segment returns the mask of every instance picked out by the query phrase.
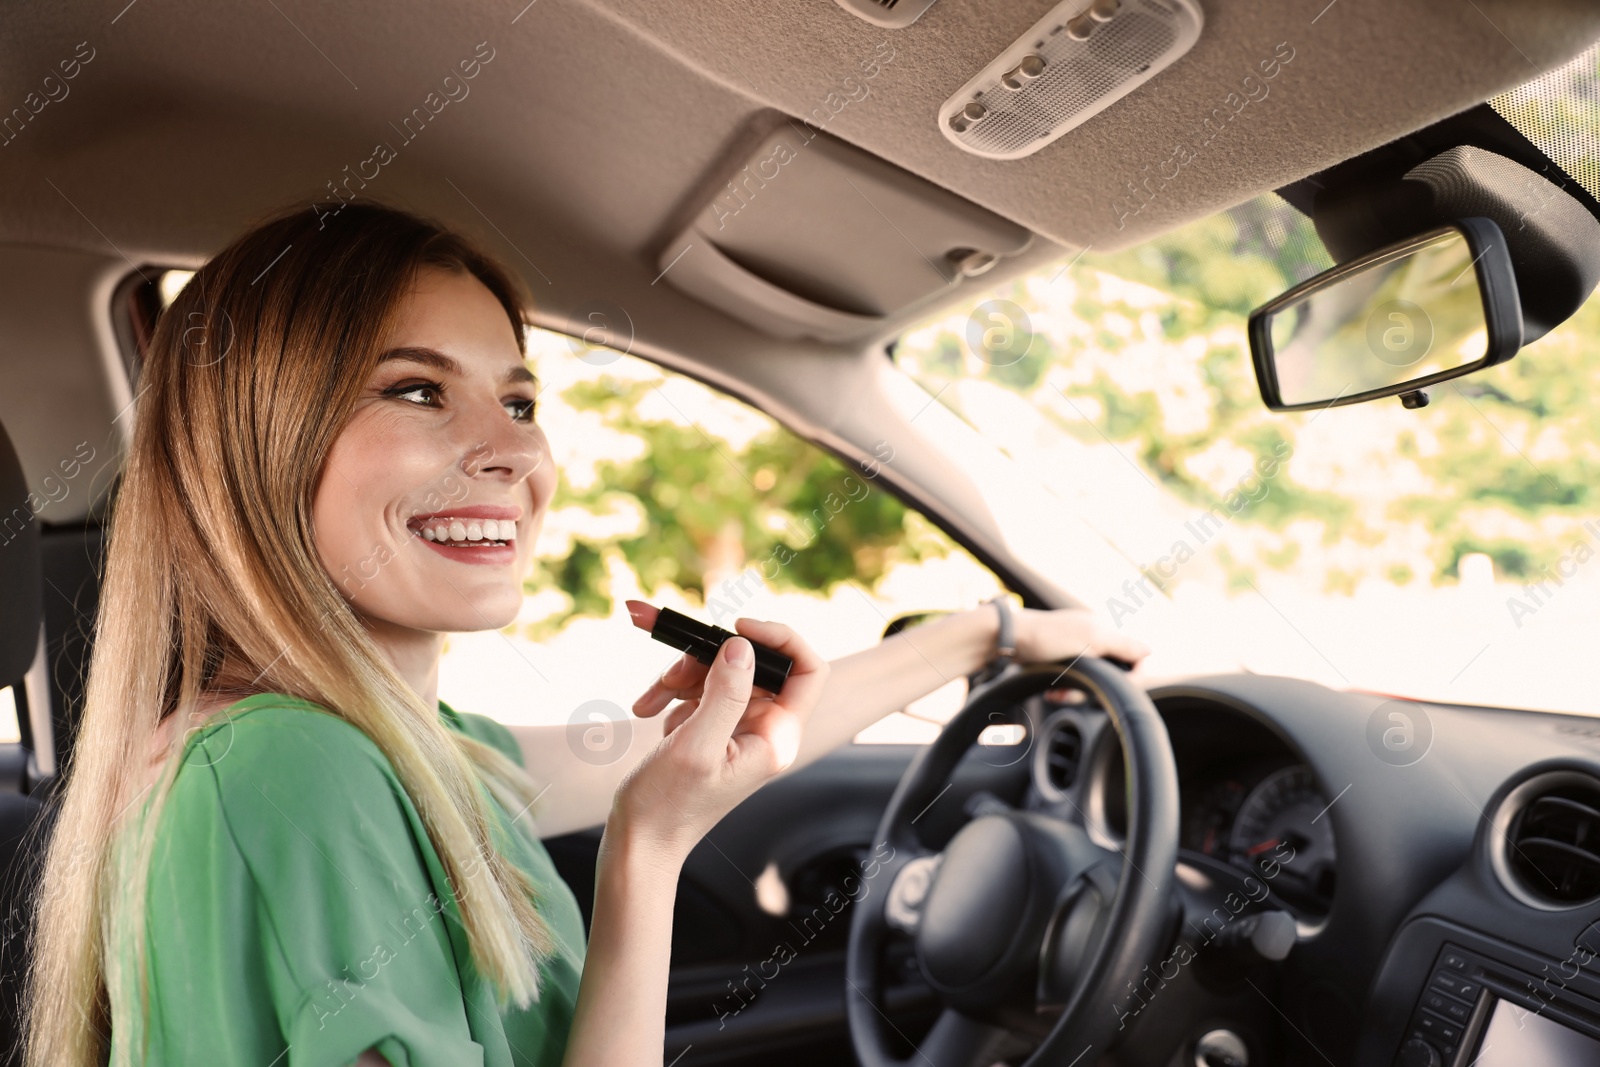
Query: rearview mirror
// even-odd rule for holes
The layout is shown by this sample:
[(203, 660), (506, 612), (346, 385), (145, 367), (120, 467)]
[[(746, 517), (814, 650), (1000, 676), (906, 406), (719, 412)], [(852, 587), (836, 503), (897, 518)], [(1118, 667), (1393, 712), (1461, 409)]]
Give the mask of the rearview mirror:
[(952, 613), (945, 610), (930, 610), (928, 611), (906, 613), (895, 617), (886, 627), (881, 638), (887, 638), (910, 628), (945, 616)]
[(1271, 411), (1293, 411), (1346, 405), (1398, 394), (1408, 408), (1426, 405), (1425, 387), (1510, 360), (1522, 344), (1522, 318), (1513, 269), (1502, 233), (1492, 220), (1474, 217), (1413, 237), (1317, 275), (1251, 313), (1247, 327), (1262, 400)]

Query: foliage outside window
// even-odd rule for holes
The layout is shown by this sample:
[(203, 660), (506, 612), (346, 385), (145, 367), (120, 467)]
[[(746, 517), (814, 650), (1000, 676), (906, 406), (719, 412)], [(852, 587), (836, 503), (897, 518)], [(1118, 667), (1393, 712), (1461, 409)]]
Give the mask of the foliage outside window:
[[(1592, 473), (1600, 452), (1600, 302), (1591, 299), (1576, 316), (1503, 366), (1437, 388), (1432, 406), (1414, 412), (1393, 401), (1289, 415), (1267, 412), (1257, 392), (1243, 326), (1250, 310), (1331, 263), (1305, 218), (1271, 194), (1124, 252), (1086, 254), (992, 293), (995, 299), (907, 334), (895, 352), (899, 367), (1080, 509), (1128, 561), (1127, 573), (1093, 605), (1160, 644), (1206, 649), (1220, 670), (1236, 666), (1447, 699), (1598, 710), (1582, 669), (1600, 617), (1600, 538)], [(1185, 626), (1148, 633), (1175, 606), (1187, 609)], [(1021, 409), (1040, 423), (1026, 434), (1016, 429)], [(1539, 662), (1541, 678), (1529, 679), (1528, 662)]]

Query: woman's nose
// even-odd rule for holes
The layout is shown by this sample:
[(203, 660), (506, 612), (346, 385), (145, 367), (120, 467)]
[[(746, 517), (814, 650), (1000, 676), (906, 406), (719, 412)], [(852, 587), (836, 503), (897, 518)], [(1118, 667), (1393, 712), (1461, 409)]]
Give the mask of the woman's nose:
[(497, 402), (492, 405), (485, 405), (473, 414), (461, 466), (468, 476), (498, 477), (510, 483), (524, 479), (550, 460), (540, 434), (529, 424), (516, 422), (504, 406)]

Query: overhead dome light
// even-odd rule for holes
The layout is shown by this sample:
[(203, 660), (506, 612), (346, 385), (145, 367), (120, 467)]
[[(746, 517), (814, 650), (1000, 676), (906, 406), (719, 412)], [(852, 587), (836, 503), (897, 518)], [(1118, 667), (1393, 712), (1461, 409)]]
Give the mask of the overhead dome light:
[(1203, 15), (1191, 0), (1064, 0), (941, 105), (938, 123), (946, 138), (966, 151), (992, 159), (1017, 159), (1037, 151), (1156, 76), (1188, 51), (1198, 39)]
[(860, 18), (880, 27), (895, 29), (907, 26), (915, 22), (936, 0), (835, 0), (841, 7)]

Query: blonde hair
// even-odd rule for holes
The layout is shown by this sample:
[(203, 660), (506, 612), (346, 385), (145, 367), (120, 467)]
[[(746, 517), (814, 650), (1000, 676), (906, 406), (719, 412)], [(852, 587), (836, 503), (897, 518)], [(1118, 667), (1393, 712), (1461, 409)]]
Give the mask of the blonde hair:
[[(315, 702), (361, 729), (386, 755), (425, 825), (455, 894), (478, 971), (495, 984), (500, 1004), (528, 1005), (537, 992), (539, 963), (554, 950), (554, 938), (534, 906), (535, 885), (492, 846), (484, 784), (510, 811), (529, 807), (537, 796), (533, 781), (502, 752), (445, 727), (389, 662), (339, 591), (313, 548), (312, 500), (326, 460), (374, 366), (402, 303), (425, 267), (470, 272), (498, 297), (524, 354), (524, 291), (508, 272), (458, 235), (406, 212), (371, 203), (290, 211), (255, 226), (202, 266), (157, 321), (137, 386), (137, 426), (109, 524), (109, 545), (81, 725), (58, 793), (59, 810), (37, 891), (37, 923), (24, 1009), (26, 1067), (99, 1067), (108, 1053), (110, 1028), (127, 1037), (146, 1031), (145, 902), (153, 837), (187, 731), (175, 729), (137, 841), (118, 844), (160, 722), (208, 694), (286, 693)], [(136, 1005), (119, 993), (137, 985)]]

